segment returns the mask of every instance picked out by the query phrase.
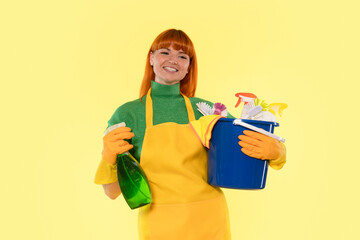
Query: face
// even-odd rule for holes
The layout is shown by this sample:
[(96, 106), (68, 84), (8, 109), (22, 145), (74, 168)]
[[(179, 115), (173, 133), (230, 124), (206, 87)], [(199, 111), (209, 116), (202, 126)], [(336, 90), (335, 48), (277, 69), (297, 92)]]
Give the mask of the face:
[(153, 70), (155, 74), (155, 82), (162, 84), (169, 85), (173, 85), (180, 82), (185, 77), (188, 72), (188, 68), (190, 63), (190, 57), (181, 50), (177, 51), (170, 46), (169, 48), (162, 48), (150, 53), (150, 63), (153, 67)]

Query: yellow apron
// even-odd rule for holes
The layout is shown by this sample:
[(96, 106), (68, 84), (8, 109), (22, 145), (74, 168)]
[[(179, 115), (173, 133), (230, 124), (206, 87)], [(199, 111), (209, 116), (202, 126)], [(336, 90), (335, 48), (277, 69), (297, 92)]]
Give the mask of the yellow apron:
[[(207, 183), (207, 153), (196, 135), (188, 124), (179, 124), (172, 122), (164, 123), (153, 126), (153, 105), (149, 90), (146, 100), (146, 130), (143, 143), (140, 163), (148, 178), (152, 194), (152, 203), (139, 209), (139, 240), (231, 240), (228, 211), (226, 201), (220, 188), (215, 188)], [(184, 95), (189, 121), (195, 120), (194, 113), (189, 99)]]

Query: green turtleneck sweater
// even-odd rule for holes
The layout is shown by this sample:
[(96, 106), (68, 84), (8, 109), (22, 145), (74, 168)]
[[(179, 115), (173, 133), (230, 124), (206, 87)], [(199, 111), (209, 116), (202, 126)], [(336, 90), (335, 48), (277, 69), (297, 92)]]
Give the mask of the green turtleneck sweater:
[[(188, 124), (188, 116), (184, 99), (180, 93), (180, 84), (170, 85), (164, 85), (151, 81), (151, 95), (153, 102), (153, 124), (155, 125), (167, 122), (174, 122), (180, 124)], [(119, 107), (108, 122), (108, 127), (121, 122), (125, 122), (127, 127), (130, 127), (135, 136), (130, 141), (135, 147), (129, 151), (137, 160), (140, 160), (141, 151), (146, 127), (145, 114), (146, 95), (143, 98), (128, 102)], [(199, 119), (202, 115), (197, 109), (196, 103), (201, 102), (205, 102), (213, 107), (213, 103), (197, 97), (192, 97), (190, 101), (193, 108), (196, 119)], [(228, 117), (232, 117), (229, 113)]]

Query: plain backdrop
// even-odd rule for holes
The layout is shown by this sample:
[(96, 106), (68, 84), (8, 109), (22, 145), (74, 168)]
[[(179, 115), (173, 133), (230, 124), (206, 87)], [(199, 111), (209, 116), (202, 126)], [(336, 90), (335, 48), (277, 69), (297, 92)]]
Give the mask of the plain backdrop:
[(359, 66), (358, 5), (353, 1), (331, 1), (317, 0), (290, 1), (286, 0), (178, 1), (113, 0), (109, 1), (77, 0), (49, 1), (44, 0), (14, 1), (0, 2), (0, 41), (1, 165), (0, 169), (1, 197), (0, 239), (15, 239), (59, 240), (68, 239), (137, 239), (137, 210), (130, 210), (121, 196), (114, 201), (107, 198), (100, 186), (94, 184), (94, 175), (101, 157), (102, 135), (109, 119), (117, 107), (126, 102), (137, 98), (144, 70), (146, 54), (154, 38), (162, 31), (171, 28), (183, 29), (194, 42), (198, 58), (199, 72), (197, 96), (211, 101), (224, 103), (233, 115), (240, 117), (241, 109), (235, 108), (237, 92), (252, 92), (269, 103), (283, 102), (289, 105), (279, 120), (280, 126), (274, 132), (286, 139), (288, 162), (280, 172), (269, 168), (266, 188), (260, 191), (224, 190), (228, 201), (233, 239), (262, 240), (347, 239), (359, 239), (359, 178), (358, 114)]

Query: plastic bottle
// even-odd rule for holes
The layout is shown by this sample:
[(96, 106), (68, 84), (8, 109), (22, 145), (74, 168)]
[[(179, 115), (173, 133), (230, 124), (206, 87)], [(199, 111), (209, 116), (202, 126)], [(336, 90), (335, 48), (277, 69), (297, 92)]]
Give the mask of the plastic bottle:
[(145, 174), (139, 163), (137, 161), (129, 152), (126, 152), (117, 156), (117, 172), (118, 180), (120, 187), (122, 193), (131, 210), (148, 204), (151, 202), (151, 194), (149, 184)]

